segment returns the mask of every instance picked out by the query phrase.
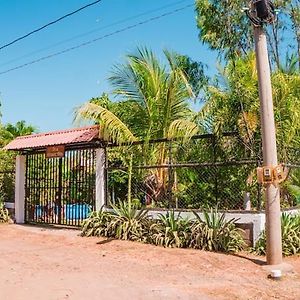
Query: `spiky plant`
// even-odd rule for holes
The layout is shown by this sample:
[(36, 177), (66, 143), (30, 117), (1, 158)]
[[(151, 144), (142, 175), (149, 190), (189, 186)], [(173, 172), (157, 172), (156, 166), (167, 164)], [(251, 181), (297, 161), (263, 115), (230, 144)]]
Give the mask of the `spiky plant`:
[(9, 214), (7, 209), (5, 208), (4, 203), (0, 202), (0, 223), (5, 223), (9, 221)]
[(126, 240), (130, 240), (143, 242), (147, 242), (147, 234), (151, 221), (146, 210), (138, 209), (134, 204), (126, 202), (120, 202), (119, 205), (112, 205), (113, 210), (111, 213), (111, 220), (108, 225), (108, 230), (113, 233), (116, 238)]
[(90, 214), (89, 218), (88, 218), (83, 222), (81, 235), (89, 237), (90, 236), (102, 236), (109, 237), (113, 234), (108, 230), (108, 225), (111, 220), (111, 214), (103, 209), (102, 207), (99, 211), (95, 211)]
[(202, 219), (195, 211), (194, 214), (197, 219), (193, 222), (191, 230), (191, 239), (190, 246), (193, 248), (209, 251), (234, 252), (240, 251), (245, 247), (245, 243), (242, 234), (242, 230), (236, 227), (234, 223), (238, 220), (236, 219), (225, 220), (225, 214), (218, 212), (217, 208), (213, 209), (213, 208), (208, 211), (204, 210), (203, 214), (204, 218)]
[(159, 219), (151, 225), (150, 230), (151, 238), (151, 242), (156, 245), (167, 247), (176, 247), (181, 248), (188, 247), (189, 242), (190, 230), (190, 223), (188, 219), (185, 219), (180, 216), (180, 212), (177, 216), (173, 210), (166, 213), (166, 215), (162, 214), (158, 215)]
[[(282, 241), (282, 251), (284, 256), (288, 256), (298, 254), (300, 253), (300, 215), (291, 215), (283, 212), (281, 219)], [(266, 235), (265, 231), (264, 231), (254, 247), (253, 252), (259, 255), (266, 255)]]

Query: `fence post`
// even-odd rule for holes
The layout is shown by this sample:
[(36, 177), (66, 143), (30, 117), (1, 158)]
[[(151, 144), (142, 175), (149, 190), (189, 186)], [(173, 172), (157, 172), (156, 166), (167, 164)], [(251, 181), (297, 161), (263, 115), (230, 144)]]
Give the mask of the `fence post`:
[(98, 148), (96, 151), (96, 203), (95, 207), (97, 211), (101, 209), (102, 206), (106, 205), (106, 194), (105, 190), (106, 180), (105, 172), (106, 154), (105, 148)]
[(213, 152), (213, 159), (215, 175), (215, 195), (216, 205), (218, 205), (218, 201), (219, 199), (218, 195), (219, 191), (218, 182), (218, 167), (216, 165), (216, 137), (214, 134), (212, 138)]
[(26, 157), (23, 155), (17, 155), (16, 160), (15, 181), (15, 217), (16, 223), (20, 223), (21, 224), (25, 222), (25, 179), (26, 161)]

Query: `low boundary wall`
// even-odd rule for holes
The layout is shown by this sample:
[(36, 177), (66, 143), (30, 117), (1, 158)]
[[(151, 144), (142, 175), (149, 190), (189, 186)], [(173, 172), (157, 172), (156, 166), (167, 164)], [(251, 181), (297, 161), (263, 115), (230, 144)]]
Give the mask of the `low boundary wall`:
[[(237, 219), (236, 226), (244, 230), (245, 230), (245, 239), (248, 244), (252, 246), (256, 243), (265, 228), (266, 217), (264, 211), (259, 212), (251, 211), (243, 211), (235, 212), (232, 211), (228, 212), (224, 212), (226, 220)], [(181, 213), (180, 214), (183, 218), (187, 218), (191, 219), (195, 218), (195, 217), (192, 211), (178, 211), (177, 214)], [(165, 210), (149, 210), (149, 215), (153, 216), (153, 218), (157, 218), (159, 214), (165, 214), (168, 212)], [(282, 213), (295, 214), (300, 214), (300, 209), (291, 209), (287, 210), (282, 210)], [(197, 212), (199, 216), (203, 218), (203, 212)]]

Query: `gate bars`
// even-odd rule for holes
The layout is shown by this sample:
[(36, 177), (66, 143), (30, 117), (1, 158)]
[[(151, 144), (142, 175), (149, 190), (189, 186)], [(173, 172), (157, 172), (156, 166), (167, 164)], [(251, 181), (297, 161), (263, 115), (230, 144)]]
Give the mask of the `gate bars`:
[(47, 159), (44, 153), (29, 153), (26, 155), (25, 204), (25, 221), (28, 223), (36, 223), (53, 224), (75, 226), (80, 226), (81, 223), (95, 207), (95, 178), (96, 158), (95, 149), (76, 149), (72, 150), (66, 150), (64, 158), (53, 158)]

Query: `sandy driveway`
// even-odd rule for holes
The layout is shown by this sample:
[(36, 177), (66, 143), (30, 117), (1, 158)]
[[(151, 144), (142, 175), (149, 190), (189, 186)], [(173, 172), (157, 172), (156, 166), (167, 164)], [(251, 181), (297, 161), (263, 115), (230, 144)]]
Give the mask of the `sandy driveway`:
[(275, 282), (266, 278), (266, 274), (257, 263), (260, 258), (250, 257), (246, 258), (192, 250), (174, 249), (169, 249), (129, 242), (119, 241), (106, 241), (96, 238), (82, 238), (78, 236), (79, 231), (69, 230), (54, 230), (35, 227), (12, 225), (0, 225), (0, 300), (37, 299), (42, 300), (83, 299), (230, 299), (300, 299), (300, 257), (286, 260), (294, 265), (296, 273), (288, 275), (280, 282)]

